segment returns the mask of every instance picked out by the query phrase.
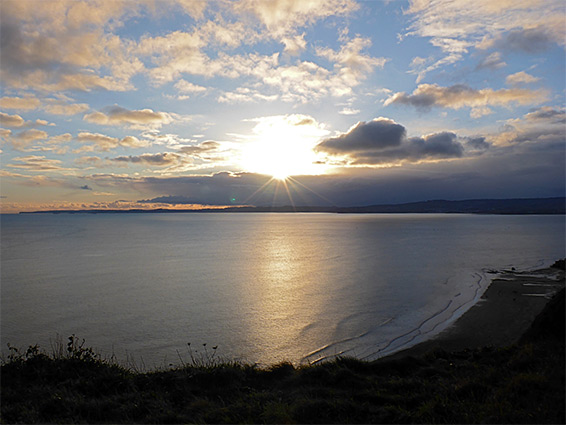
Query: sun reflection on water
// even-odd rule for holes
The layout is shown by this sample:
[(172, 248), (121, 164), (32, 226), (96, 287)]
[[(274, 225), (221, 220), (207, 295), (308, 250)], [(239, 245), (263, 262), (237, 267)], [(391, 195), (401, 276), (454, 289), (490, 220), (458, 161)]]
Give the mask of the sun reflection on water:
[(309, 340), (309, 326), (317, 321), (324, 303), (325, 296), (316, 296), (320, 289), (316, 282), (318, 279), (316, 275), (317, 267), (314, 253), (318, 249), (314, 241), (304, 237), (300, 232), (289, 230), (288, 226), (280, 226), (274, 225), (278, 218), (274, 216), (270, 224), (271, 232), (260, 232), (264, 237), (254, 241), (253, 260), (255, 265), (254, 270), (253, 287), (247, 292), (250, 297), (252, 313), (249, 321), (250, 331), (264, 355), (258, 357), (264, 358), (267, 353), (279, 352), (279, 358), (291, 357), (291, 353), (296, 352), (297, 339)]

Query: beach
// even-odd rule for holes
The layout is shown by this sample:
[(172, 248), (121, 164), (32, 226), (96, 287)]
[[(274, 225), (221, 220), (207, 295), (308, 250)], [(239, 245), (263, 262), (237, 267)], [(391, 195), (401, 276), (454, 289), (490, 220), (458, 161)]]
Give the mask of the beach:
[(478, 302), (450, 326), (438, 335), (428, 340), (393, 354), (387, 358), (402, 358), (408, 356), (418, 357), (435, 350), (454, 351), (459, 351), (467, 349), (475, 349), (487, 346), (504, 347), (517, 342), (530, 326), (537, 315), (542, 312), (545, 306), (555, 293), (565, 286), (565, 270), (555, 267), (550, 267), (543, 269), (525, 272), (518, 272), (512, 269), (494, 273), (494, 277), (491, 283)]

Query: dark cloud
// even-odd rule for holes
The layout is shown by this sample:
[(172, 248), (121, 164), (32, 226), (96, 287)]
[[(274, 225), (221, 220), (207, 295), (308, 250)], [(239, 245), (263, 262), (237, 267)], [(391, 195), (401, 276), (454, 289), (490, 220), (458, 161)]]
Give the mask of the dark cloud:
[(525, 119), (532, 121), (550, 121), (554, 123), (566, 124), (566, 111), (562, 109), (563, 110), (558, 110), (551, 107), (542, 107), (533, 111), (525, 115)]
[(79, 189), (86, 190), (92, 191), (93, 189), (87, 185), (84, 185), (79, 187), (81, 188)]
[(399, 146), (406, 135), (406, 129), (401, 125), (396, 123), (392, 120), (384, 118), (378, 118), (368, 122), (359, 122), (346, 133), (337, 137), (326, 139), (317, 146), (317, 150), (331, 154), (336, 154), (356, 152), (380, 150), (390, 147)]
[[(46, 57), (40, 53), (43, 49), (40, 48), (42, 44), (41, 39), (32, 44), (27, 43), (20, 28), (16, 23), (5, 18), (2, 18), (0, 28), (0, 58), (4, 72), (20, 72), (29, 67), (34, 67), (45, 66), (48, 62)], [(25, 48), (26, 43), (28, 47), (27, 52)]]
[(389, 119), (380, 118), (369, 122), (360, 122), (348, 132), (338, 137), (328, 139), (320, 143), (316, 148), (319, 152), (324, 152), (330, 155), (344, 157), (351, 165), (374, 165), (395, 162), (414, 162), (446, 158), (458, 158), (464, 155), (464, 147), (456, 134), (449, 132), (444, 132), (418, 137), (406, 138), (406, 129), (401, 125)]
[(490, 148), (491, 145), (486, 141), (485, 137), (476, 137), (474, 138), (467, 138), (465, 141), (465, 145), (467, 149), (473, 152), (482, 152)]
[(462, 144), (457, 140), (458, 138), (456, 134), (451, 132), (443, 132), (420, 137), (409, 139), (408, 143), (410, 147), (406, 151), (412, 152), (415, 158), (440, 158), (461, 157), (464, 150)]
[(522, 51), (528, 53), (539, 53), (548, 49), (553, 44), (555, 40), (547, 31), (542, 28), (522, 28), (510, 31), (493, 42), (494, 47), (507, 50), (516, 51)]

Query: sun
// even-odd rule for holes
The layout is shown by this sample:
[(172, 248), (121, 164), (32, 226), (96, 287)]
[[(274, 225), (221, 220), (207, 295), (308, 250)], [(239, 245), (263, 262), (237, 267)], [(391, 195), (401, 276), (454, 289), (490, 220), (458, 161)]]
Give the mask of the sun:
[(313, 162), (316, 156), (312, 149), (304, 144), (299, 140), (287, 141), (269, 138), (265, 138), (249, 145), (244, 149), (243, 156), (243, 165), (246, 171), (269, 175), (279, 180), (283, 180), (292, 175), (307, 174), (318, 174), (319, 170), (314, 166)]
[(284, 180), (293, 175), (316, 175), (324, 173), (328, 167), (321, 162), (314, 148), (326, 132), (315, 126), (309, 124), (314, 121), (309, 117), (309, 121), (302, 115), (264, 117), (254, 129), (255, 134), (252, 140), (248, 142), (242, 151), (241, 165), (247, 171), (269, 175), (278, 180)]
[(284, 169), (280, 170), (282, 171), (274, 170), (270, 173), (273, 178), (277, 180), (285, 180), (293, 174), (294, 173), (290, 173)]

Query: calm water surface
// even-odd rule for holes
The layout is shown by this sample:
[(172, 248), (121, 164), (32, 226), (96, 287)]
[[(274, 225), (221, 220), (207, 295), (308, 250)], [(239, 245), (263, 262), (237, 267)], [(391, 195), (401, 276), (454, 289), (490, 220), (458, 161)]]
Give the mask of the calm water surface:
[(179, 362), (177, 351), (186, 357), (187, 341), (194, 347), (219, 345), (219, 355), (265, 364), (288, 360), (298, 363), (344, 354), (373, 359), (417, 342), (440, 331), (476, 301), (490, 281), (486, 269), (541, 267), (565, 256), (565, 216), (402, 215), (275, 214), (178, 214), (117, 214), (3, 215), (1, 221), (1, 343), (24, 347), (37, 343), (47, 348), (57, 335), (65, 338), (74, 332), (105, 355), (113, 353), (123, 361), (128, 355), (152, 368)]

